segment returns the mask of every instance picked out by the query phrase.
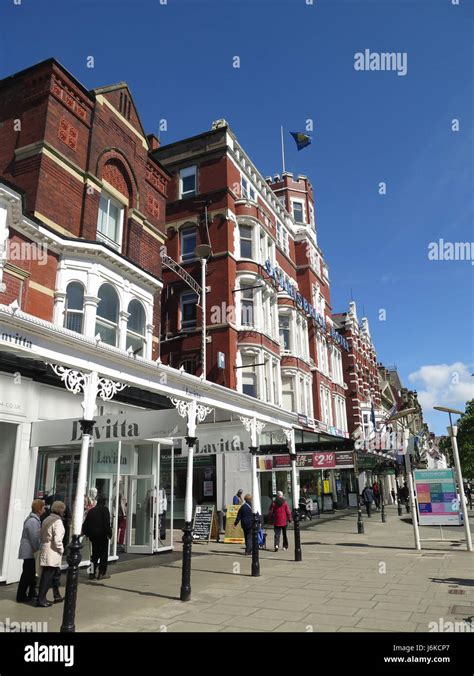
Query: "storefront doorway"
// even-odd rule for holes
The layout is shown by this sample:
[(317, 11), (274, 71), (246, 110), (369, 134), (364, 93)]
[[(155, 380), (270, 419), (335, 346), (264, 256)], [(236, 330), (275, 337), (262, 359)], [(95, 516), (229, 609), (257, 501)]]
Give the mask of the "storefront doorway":
[(130, 476), (129, 481), (128, 501), (129, 509), (127, 536), (127, 553), (152, 553), (155, 536), (154, 522), (156, 498), (154, 488), (154, 477), (151, 475), (147, 476)]

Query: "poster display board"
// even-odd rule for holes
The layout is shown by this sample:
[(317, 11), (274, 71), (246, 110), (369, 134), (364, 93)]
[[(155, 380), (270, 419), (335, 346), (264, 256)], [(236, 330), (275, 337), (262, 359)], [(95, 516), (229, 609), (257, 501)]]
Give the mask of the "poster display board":
[(444, 469), (440, 470), (414, 470), (415, 485), (420, 525), (461, 525), (460, 508), (453, 469)]
[(238, 512), (240, 508), (240, 505), (227, 505), (226, 510), (226, 525), (224, 539), (224, 543), (228, 543), (241, 544), (245, 543), (244, 534), (240, 524), (236, 527), (234, 527), (234, 523), (237, 517)]

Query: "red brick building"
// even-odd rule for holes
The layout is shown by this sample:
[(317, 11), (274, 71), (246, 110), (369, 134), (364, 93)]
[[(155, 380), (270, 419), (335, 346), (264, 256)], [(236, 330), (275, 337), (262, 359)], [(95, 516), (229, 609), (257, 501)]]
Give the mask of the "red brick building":
[(364, 317), (359, 324), (355, 302), (350, 302), (348, 312), (334, 314), (333, 319), (337, 328), (347, 340), (349, 350), (343, 353), (343, 367), (348, 387), (347, 400), (347, 417), (349, 425), (349, 431), (353, 433), (360, 429), (366, 439), (373, 430), (373, 417), (377, 427), (380, 420), (384, 417), (382, 413), (377, 359), (376, 352), (370, 333), (368, 320)]
[[(172, 175), (167, 202), (167, 254), (199, 283), (201, 264), (193, 253), (198, 244), (210, 244), (212, 252), (207, 267), (207, 366), (206, 379), (299, 413), (301, 424), (340, 436), (347, 436), (346, 410), (342, 355), (347, 347), (345, 340), (334, 328), (331, 312), (328, 268), (318, 245), (313, 190), (308, 178), (287, 173), (268, 179), (261, 175), (224, 120), (219, 120), (209, 132), (158, 148), (153, 154)], [(197, 296), (176, 273), (164, 268), (165, 295), (162, 310), (161, 358), (163, 362), (202, 376), (201, 341), (202, 318)]]
[(0, 81), (0, 175), (7, 185), (24, 194), (24, 207), (31, 220), (31, 227), (20, 226), (20, 219), (9, 218), (11, 233), (0, 222), (0, 243), (6, 252), (1, 261), (2, 273), (0, 303), (7, 304), (17, 298), (23, 311), (91, 337), (99, 334), (104, 343), (151, 357), (158, 341), (161, 291), (159, 250), (164, 241), (165, 208), (169, 176), (151, 152), (157, 145), (156, 138), (146, 136), (129, 90), (125, 82), (88, 91), (54, 59), (50, 59)]

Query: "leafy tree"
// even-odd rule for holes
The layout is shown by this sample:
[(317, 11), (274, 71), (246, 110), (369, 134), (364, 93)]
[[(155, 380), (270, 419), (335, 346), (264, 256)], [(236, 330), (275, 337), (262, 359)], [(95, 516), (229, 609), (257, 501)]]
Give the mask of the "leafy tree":
[(474, 479), (474, 398), (466, 403), (466, 411), (461, 417), (458, 422), (458, 432), (457, 439), (461, 466), (464, 479)]

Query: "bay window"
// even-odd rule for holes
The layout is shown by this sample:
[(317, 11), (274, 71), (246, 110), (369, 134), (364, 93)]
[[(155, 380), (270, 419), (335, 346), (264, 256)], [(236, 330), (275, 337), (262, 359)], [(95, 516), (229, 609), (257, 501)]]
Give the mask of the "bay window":
[(64, 323), (65, 328), (69, 329), (78, 333), (83, 333), (84, 307), (84, 288), (82, 284), (78, 282), (70, 282), (67, 287), (66, 292), (66, 299)]
[(257, 379), (255, 361), (255, 355), (242, 355), (242, 392), (250, 396), (257, 397)]
[(126, 350), (130, 347), (132, 348), (135, 354), (144, 355), (145, 341), (145, 312), (143, 306), (138, 300), (134, 299), (129, 303), (128, 310), (129, 315), (127, 327)]
[(117, 293), (113, 287), (109, 284), (105, 283), (100, 288), (98, 293), (99, 301), (97, 307), (95, 332), (100, 335), (102, 342), (115, 346), (117, 345), (118, 331), (118, 316), (119, 302)]
[(253, 234), (253, 227), (242, 223), (239, 227), (240, 249), (240, 257), (243, 258), (254, 259)]

